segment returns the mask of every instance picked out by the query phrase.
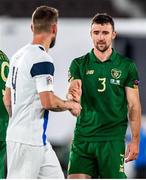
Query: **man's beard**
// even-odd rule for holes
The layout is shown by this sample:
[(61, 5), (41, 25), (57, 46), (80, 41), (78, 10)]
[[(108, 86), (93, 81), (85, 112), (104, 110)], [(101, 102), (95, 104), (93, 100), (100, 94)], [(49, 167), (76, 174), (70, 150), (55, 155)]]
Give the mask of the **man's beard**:
[(56, 37), (52, 38), (52, 40), (50, 44), (50, 48), (54, 47), (56, 41)]
[(108, 48), (109, 50), (110, 45), (102, 44), (105, 46), (101, 47), (99, 47), (101, 46), (97, 44), (96, 46), (95, 46), (98, 51), (103, 52), (107, 51)]

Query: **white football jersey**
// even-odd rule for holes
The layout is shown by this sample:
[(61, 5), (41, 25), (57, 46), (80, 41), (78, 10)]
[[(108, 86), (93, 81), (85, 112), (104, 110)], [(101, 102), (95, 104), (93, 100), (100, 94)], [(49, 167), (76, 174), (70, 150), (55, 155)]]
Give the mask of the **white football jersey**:
[(11, 88), (12, 113), (12, 117), (10, 118), (8, 127), (7, 132), (7, 136), (6, 140), (9, 141), (19, 142), (21, 143), (33, 145), (38, 145), (38, 146), (46, 144), (46, 134), (45, 134), (48, 122), (48, 117), (49, 111), (43, 109), (38, 93), (46, 91), (53, 91), (53, 83), (54, 67), (52, 58), (48, 54), (45, 50), (43, 46), (37, 45), (28, 44), (17, 52), (12, 58), (10, 65), (10, 70), (8, 78), (6, 85), (7, 87)]

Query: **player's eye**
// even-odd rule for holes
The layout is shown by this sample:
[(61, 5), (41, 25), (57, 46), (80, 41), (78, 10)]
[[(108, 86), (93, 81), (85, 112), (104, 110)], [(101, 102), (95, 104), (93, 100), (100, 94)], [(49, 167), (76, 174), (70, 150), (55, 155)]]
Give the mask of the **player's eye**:
[(104, 36), (105, 35), (108, 35), (109, 33), (109, 31), (103, 31)]
[(99, 33), (99, 31), (93, 31), (93, 34), (98, 35)]

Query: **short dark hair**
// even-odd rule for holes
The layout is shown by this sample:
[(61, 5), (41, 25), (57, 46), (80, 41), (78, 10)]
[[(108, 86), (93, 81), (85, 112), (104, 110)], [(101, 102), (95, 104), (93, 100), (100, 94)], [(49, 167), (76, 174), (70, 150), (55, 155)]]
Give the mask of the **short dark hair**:
[(56, 23), (58, 19), (59, 13), (58, 15), (58, 10), (52, 7), (44, 6), (39, 6), (41, 7), (37, 7), (35, 11), (33, 12), (32, 17), (32, 21), (34, 29), (34, 33), (49, 32), (50, 30), (50, 28), (51, 24)]
[(106, 13), (98, 13), (93, 17), (92, 22), (91, 24), (95, 24), (93, 23), (99, 24), (103, 24), (101, 25), (105, 24), (110, 23), (113, 29), (113, 32), (115, 30), (113, 18), (109, 15)]

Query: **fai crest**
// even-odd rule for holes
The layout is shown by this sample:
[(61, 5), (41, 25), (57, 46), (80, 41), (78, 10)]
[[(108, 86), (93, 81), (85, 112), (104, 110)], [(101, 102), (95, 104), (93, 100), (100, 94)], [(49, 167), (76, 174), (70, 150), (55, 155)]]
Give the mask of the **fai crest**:
[(122, 71), (121, 73), (121, 70), (116, 69), (112, 69), (111, 72), (111, 74), (114, 79), (118, 79), (121, 75)]

